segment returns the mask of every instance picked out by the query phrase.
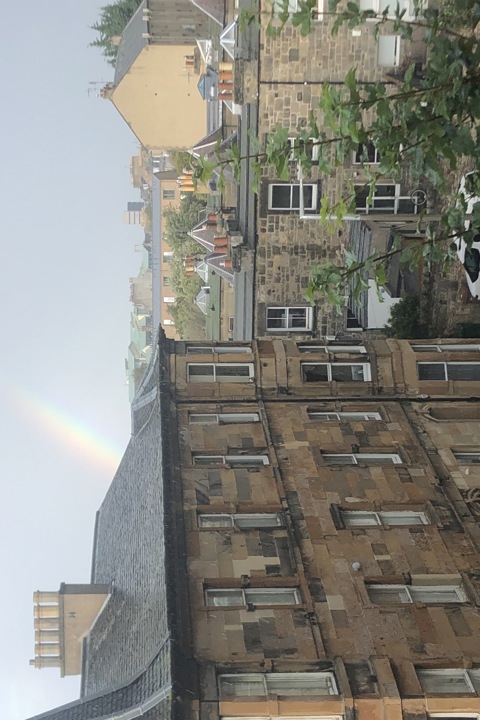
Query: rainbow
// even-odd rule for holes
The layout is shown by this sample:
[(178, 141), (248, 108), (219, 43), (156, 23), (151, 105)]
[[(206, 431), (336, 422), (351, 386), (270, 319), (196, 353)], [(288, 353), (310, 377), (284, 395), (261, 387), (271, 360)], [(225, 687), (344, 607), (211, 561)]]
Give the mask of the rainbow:
[(64, 411), (59, 407), (24, 389), (13, 390), (4, 388), (13, 410), (19, 414), (31, 425), (35, 426), (37, 432), (44, 433), (74, 456), (103, 473), (107, 473), (107, 480), (110, 481), (117, 468), (123, 453), (123, 449), (95, 429)]

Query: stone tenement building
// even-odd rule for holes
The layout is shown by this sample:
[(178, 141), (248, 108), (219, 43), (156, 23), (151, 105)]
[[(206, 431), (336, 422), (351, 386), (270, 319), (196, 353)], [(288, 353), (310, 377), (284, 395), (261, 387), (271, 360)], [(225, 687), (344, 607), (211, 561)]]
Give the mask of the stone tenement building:
[[(414, 185), (405, 172), (400, 178), (387, 177), (378, 185), (372, 205), (368, 205), (369, 183), (364, 164), (374, 170), (380, 159), (374, 147), (359, 148), (332, 176), (320, 171), (318, 161), (318, 146), (309, 150), (314, 167), (301, 180), (298, 166), (292, 153), (288, 179), (278, 179), (274, 168), (263, 165), (258, 197), (253, 191), (252, 170), (247, 159), (243, 160), (236, 217), (230, 245), (235, 273), (236, 298), (234, 340), (273, 336), (278, 328), (269, 322), (269, 309), (303, 306), (312, 265), (328, 261), (343, 264), (345, 247), (349, 242), (349, 223), (329, 229), (319, 223), (321, 200), (326, 197), (330, 202), (355, 196), (355, 217), (369, 226), (361, 248), (362, 253), (385, 248), (390, 227), (411, 223), (419, 208), (427, 202), (429, 210), (433, 210), (433, 199), (426, 189)], [(319, 105), (323, 82), (341, 86), (348, 71), (354, 67), (359, 83), (381, 82), (394, 90), (397, 78), (412, 61), (420, 68), (425, 60), (425, 48), (418, 27), (411, 40), (402, 39), (392, 20), (377, 26), (369, 21), (356, 31), (343, 26), (336, 35), (332, 33), (333, 17), (327, 13), (327, 0), (319, 0), (316, 19), (308, 36), (302, 37), (299, 28), (288, 23), (277, 38), (266, 31), (271, 18), (271, 1), (258, 2), (260, 25), (236, 23), (233, 56), (233, 92), (238, 121), (238, 142), (241, 159), (256, 153), (251, 136), (257, 137), (263, 149), (276, 128), (288, 129), (293, 144), (300, 128), (308, 128), (312, 114), (322, 129), (322, 118)], [(318, 332), (319, 336), (334, 335), (347, 328), (347, 310), (340, 315), (321, 299), (307, 329)], [(357, 327), (378, 327), (368, 313), (358, 314)], [(362, 0), (361, 7), (381, 12), (385, 4), (372, 0)], [(237, 7), (229, 9), (227, 4), (227, 20), (232, 21), (238, 12)], [(240, 7), (250, 7), (250, 0), (240, 0)], [(298, 8), (295, 0), (288, 5), (292, 12)], [(239, 231), (243, 239), (241, 248), (238, 242)], [(406, 1), (407, 17), (411, 7)]]
[[(83, 636), (81, 700), (37, 717), (46, 720), (94, 720), (120, 718), (215, 720), (219, 718), (302, 718), (306, 720), (427, 720), (480, 717), (480, 516), (479, 343), (376, 340), (354, 345), (299, 343), (290, 338), (234, 345), (179, 343), (163, 337), (132, 407), (132, 439), (96, 519), (91, 588), (110, 589), (107, 600)], [(66, 623), (54, 623), (56, 636), (49, 653), (46, 626), (36, 648), (38, 658), (54, 657), (64, 651)], [(36, 595), (37, 616), (52, 617), (50, 596)]]

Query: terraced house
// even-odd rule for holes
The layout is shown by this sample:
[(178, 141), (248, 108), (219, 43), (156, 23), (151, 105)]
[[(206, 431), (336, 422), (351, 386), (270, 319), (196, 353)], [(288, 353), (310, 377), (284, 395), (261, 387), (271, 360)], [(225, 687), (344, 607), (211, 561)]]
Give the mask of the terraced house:
[[(425, 47), (418, 26), (411, 40), (401, 38), (393, 22), (387, 21), (378, 28), (374, 20), (356, 29), (342, 27), (336, 35), (332, 34), (333, 17), (327, 11), (326, 0), (319, 0), (311, 32), (302, 37), (299, 28), (287, 23), (280, 36), (274, 37), (267, 30), (272, 18), (272, 1), (266, 0), (255, 5), (260, 22), (247, 24), (238, 20), (239, 12), (250, 8), (250, 0), (240, 0), (234, 4), (226, 3), (226, 23), (223, 33), (230, 41), (223, 58), (231, 64), (233, 103), (229, 93), (228, 102), (238, 118), (237, 140), (243, 162), (235, 218), (230, 224), (229, 254), (233, 262), (236, 298), (234, 340), (276, 336), (275, 330), (288, 330), (288, 308), (305, 307), (305, 293), (313, 264), (329, 261), (342, 263), (347, 245), (361, 259), (374, 250), (387, 248), (391, 228), (401, 226), (407, 235), (416, 229), (415, 217), (421, 208), (434, 210), (436, 199), (425, 186), (419, 187), (405, 171), (400, 177), (388, 177), (379, 184), (372, 202), (368, 203), (369, 187), (365, 165), (374, 170), (380, 159), (374, 146), (361, 147), (332, 175), (319, 171), (318, 145), (307, 149), (313, 164), (308, 171), (300, 167), (292, 150), (287, 179), (277, 177), (275, 169), (263, 163), (259, 192), (255, 195), (252, 168), (248, 158), (259, 152), (251, 137), (257, 137), (263, 149), (278, 127), (288, 131), (293, 148), (299, 131), (308, 127), (312, 114), (321, 128), (322, 120), (319, 103), (323, 82), (341, 86), (348, 71), (355, 68), (360, 85), (379, 81), (391, 90), (412, 61), (420, 72), (425, 60)], [(380, 327), (388, 317), (389, 298), (397, 296), (398, 277), (393, 273), (385, 290), (384, 318), (379, 319), (375, 293), (366, 294), (357, 302), (352, 299), (341, 316), (320, 298), (303, 327), (306, 334), (333, 335), (346, 329)], [(322, 197), (334, 202), (341, 197), (351, 198), (353, 191), (356, 209), (342, 228), (327, 229), (318, 222)], [(285, 326), (273, 325), (269, 317), (276, 307), (285, 310)], [(388, 3), (362, 0), (362, 8), (382, 12)], [(406, 18), (412, 17), (413, 8), (405, 2)], [(288, 5), (293, 13), (299, 6), (294, 1)]]
[(480, 384), (480, 345), (454, 341), (366, 341), (362, 344), (306, 343), (290, 338), (221, 345), (176, 342), (163, 336), (132, 407), (132, 438), (96, 519), (91, 584), (61, 587), (59, 593), (36, 595), (36, 666), (57, 665), (65, 674), (67, 657), (77, 643), (77, 669), (82, 675), (82, 693), (79, 701), (36, 717), (46, 720), (95, 720), (113, 718), (180, 719), (301, 718), (311, 720), (478, 718), (480, 711), (480, 433), (478, 427)]

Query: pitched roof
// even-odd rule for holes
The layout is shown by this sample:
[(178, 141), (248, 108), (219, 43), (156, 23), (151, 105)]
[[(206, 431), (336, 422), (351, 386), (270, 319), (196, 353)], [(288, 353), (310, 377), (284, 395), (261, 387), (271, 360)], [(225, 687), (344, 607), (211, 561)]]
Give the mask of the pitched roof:
[(187, 234), (208, 250), (209, 252), (213, 252), (214, 248), (214, 238), (218, 231), (216, 224), (208, 224), (203, 221), (196, 226)]
[(199, 155), (208, 155), (208, 153), (214, 150), (216, 146), (218, 140), (222, 138), (222, 129), (221, 127), (214, 130), (200, 140), (196, 144), (192, 149), (192, 153)]
[(212, 253), (206, 256), (205, 260), (208, 266), (212, 268), (215, 272), (228, 282), (229, 285), (234, 286), (234, 272), (232, 268), (225, 267), (225, 263), (226, 255)]
[(115, 68), (114, 81), (114, 85), (117, 86), (128, 72), (135, 61), (143, 49), (148, 44), (148, 40), (143, 36), (147, 34), (148, 28), (148, 24), (144, 17), (144, 11), (147, 5), (145, 0), (143, 0), (123, 31), (117, 54)]
[(92, 566), (92, 582), (112, 583), (113, 593), (84, 645), (81, 699), (38, 716), (35, 720), (95, 720), (138, 708), (151, 720), (169, 720), (178, 690), (171, 692), (174, 678), (187, 693), (186, 702), (195, 676), (189, 652), (188, 608), (181, 603), (187, 596), (185, 589), (186, 568), (182, 565), (184, 532), (176, 526), (184, 521), (172, 513), (165, 513), (164, 507), (175, 504), (176, 485), (171, 477), (170, 434), (171, 421), (168, 415), (168, 402), (162, 402), (164, 387), (158, 380), (168, 373), (169, 342), (161, 332), (162, 348), (157, 348), (132, 405), (132, 436), (116, 474), (97, 515)]

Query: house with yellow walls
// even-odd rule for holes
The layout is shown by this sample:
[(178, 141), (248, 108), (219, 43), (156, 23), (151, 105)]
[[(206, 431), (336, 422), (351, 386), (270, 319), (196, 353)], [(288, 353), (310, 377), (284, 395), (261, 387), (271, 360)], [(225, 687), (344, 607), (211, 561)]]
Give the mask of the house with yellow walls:
[(170, 148), (188, 148), (206, 133), (206, 106), (197, 88), (200, 72), (200, 57), (196, 39), (209, 37), (212, 20), (199, 9), (187, 0), (144, 0), (129, 22), (120, 38), (113, 82), (106, 85), (102, 90), (102, 97), (109, 99), (145, 148), (155, 154)]

